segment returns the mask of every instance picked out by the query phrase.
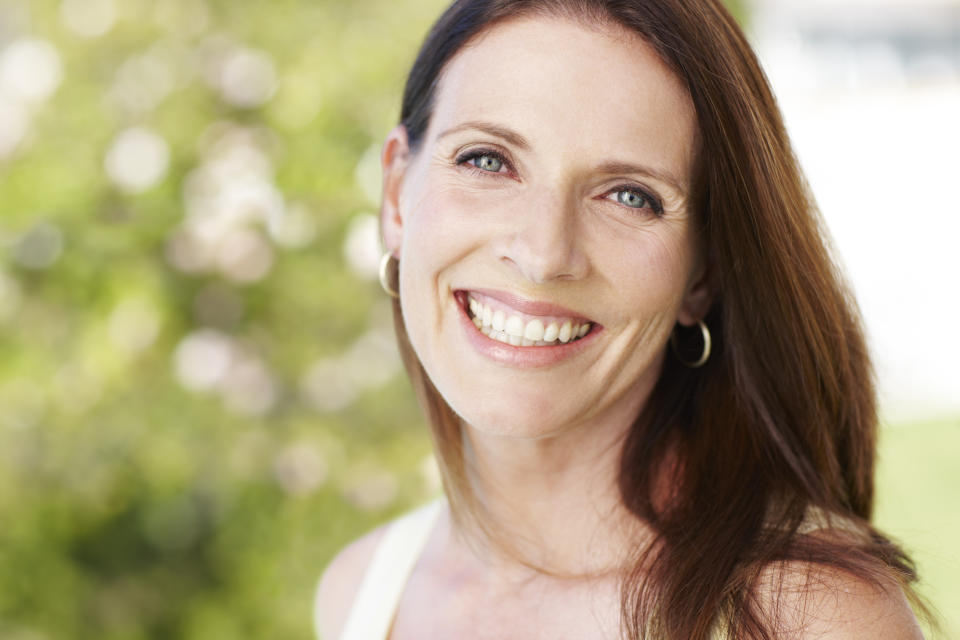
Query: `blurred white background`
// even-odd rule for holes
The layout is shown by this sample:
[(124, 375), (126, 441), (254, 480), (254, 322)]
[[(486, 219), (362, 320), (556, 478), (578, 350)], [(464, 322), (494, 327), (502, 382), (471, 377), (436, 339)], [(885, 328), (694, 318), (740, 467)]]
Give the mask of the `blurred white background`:
[(893, 422), (960, 415), (960, 333), (956, 328), (960, 314), (960, 193), (960, 0), (756, 0), (750, 29), (752, 38), (779, 99), (797, 153), (832, 234), (840, 258), (859, 298), (874, 351), (884, 419)]

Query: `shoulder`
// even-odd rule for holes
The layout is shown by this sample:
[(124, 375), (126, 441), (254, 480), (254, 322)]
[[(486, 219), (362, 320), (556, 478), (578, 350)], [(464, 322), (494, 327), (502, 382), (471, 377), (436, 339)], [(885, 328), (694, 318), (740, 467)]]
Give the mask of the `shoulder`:
[[(314, 601), (314, 622), (317, 635), (324, 640), (337, 640), (342, 633), (360, 590), (363, 586), (372, 562), (381, 563), (388, 559), (388, 564), (378, 564), (379, 570), (387, 570), (386, 574), (377, 574), (374, 583), (378, 589), (384, 586), (383, 579), (402, 578), (409, 562), (415, 562), (423, 543), (430, 532), (444, 503), (443, 499), (438, 499), (404, 514), (358, 539), (339, 552), (329, 564), (320, 578)], [(397, 582), (398, 587), (402, 589), (402, 582)]]
[(922, 640), (923, 636), (915, 616), (902, 589), (892, 579), (882, 584), (877, 584), (836, 568), (804, 562), (787, 562), (764, 570), (761, 575), (760, 594), (761, 611), (781, 632), (776, 635), (804, 640), (816, 638), (826, 640)]
[(327, 566), (320, 579), (314, 600), (314, 620), (317, 635), (324, 640), (335, 640), (339, 638), (367, 569), (388, 525), (384, 525), (356, 540), (340, 551)]

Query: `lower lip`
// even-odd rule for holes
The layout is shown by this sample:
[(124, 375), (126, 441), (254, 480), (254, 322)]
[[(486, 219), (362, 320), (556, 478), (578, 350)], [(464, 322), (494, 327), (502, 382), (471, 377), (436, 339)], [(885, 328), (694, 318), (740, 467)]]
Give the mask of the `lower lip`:
[(549, 367), (572, 357), (587, 347), (603, 329), (596, 327), (584, 337), (567, 343), (550, 346), (523, 347), (510, 345), (488, 337), (478, 330), (462, 305), (458, 303), (461, 322), (468, 341), (480, 354), (503, 365), (524, 368), (532, 368)]

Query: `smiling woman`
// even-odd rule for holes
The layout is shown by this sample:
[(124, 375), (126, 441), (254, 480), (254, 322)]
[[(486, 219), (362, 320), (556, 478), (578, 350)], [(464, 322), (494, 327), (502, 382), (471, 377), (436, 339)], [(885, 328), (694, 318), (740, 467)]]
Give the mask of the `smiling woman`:
[(908, 558), (870, 525), (876, 420), (870, 368), (857, 315), (832, 265), (767, 83), (740, 31), (719, 2), (696, 0), (606, 2), (599, 0), (464, 0), (453, 3), (428, 36), (408, 80), (401, 121), (384, 143), (382, 226), (386, 255), (384, 285), (394, 298), (397, 333), (405, 363), (430, 421), (447, 498), (370, 534), (343, 551), (324, 573), (316, 600), (318, 631), (329, 640), (429, 638), (911, 638), (920, 634), (905, 597), (915, 576)]
[[(695, 122), (692, 104), (682, 85), (644, 41), (623, 29), (591, 30), (569, 20), (540, 18), (513, 20), (483, 34), (451, 60), (438, 87), (432, 121), (419, 153), (412, 153), (405, 128), (397, 128), (386, 141), (385, 158), (390, 175), (383, 224), (386, 246), (400, 258), (400, 298), (407, 334), (421, 364), (443, 398), (471, 426), (473, 435), (494, 432), (523, 437), (559, 436), (596, 443), (618, 434), (636, 415), (657, 379), (666, 342), (675, 323), (694, 324), (704, 315), (709, 297), (691, 218), (684, 196), (692, 182)], [(553, 344), (534, 346), (540, 326), (557, 334)], [(677, 185), (650, 176), (675, 174)]]

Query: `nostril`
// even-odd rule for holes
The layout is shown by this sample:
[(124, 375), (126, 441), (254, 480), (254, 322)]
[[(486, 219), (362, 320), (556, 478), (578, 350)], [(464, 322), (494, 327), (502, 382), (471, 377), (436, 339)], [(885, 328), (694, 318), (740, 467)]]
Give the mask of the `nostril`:
[(564, 231), (561, 238), (559, 233), (549, 238), (549, 233), (541, 230), (540, 235), (533, 237), (536, 231), (527, 230), (514, 236), (500, 258), (503, 263), (518, 271), (527, 281), (538, 284), (559, 280), (567, 281), (580, 279), (586, 276), (588, 271), (586, 257), (577, 245), (575, 240), (568, 235), (571, 231)]

